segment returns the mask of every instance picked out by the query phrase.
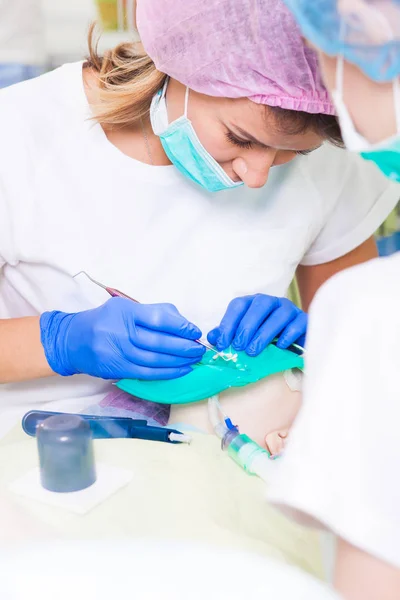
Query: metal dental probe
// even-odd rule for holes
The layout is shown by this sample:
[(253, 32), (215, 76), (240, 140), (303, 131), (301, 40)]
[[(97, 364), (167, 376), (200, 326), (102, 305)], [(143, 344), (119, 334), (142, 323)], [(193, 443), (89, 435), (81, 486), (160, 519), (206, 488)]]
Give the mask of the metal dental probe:
[[(78, 276), (82, 274), (86, 276), (91, 282), (98, 286), (102, 288), (112, 297), (121, 297), (132, 301), (135, 303), (141, 304), (139, 301), (116, 289), (105, 285), (98, 281), (94, 279), (85, 271), (81, 271), (72, 277), (75, 279)], [(227, 362), (231, 361), (233, 357), (227, 356), (224, 352), (219, 352), (212, 346), (208, 342), (198, 339), (196, 342), (206, 348), (214, 352), (218, 356)]]

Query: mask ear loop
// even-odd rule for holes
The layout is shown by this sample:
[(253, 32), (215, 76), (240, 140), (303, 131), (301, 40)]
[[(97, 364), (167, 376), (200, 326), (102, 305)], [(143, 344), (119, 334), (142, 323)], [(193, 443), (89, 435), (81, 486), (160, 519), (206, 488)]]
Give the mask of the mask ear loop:
[(160, 99), (164, 99), (165, 98), (168, 85), (169, 81), (170, 78), (167, 76), (163, 85), (161, 93)]
[(186, 87), (185, 95), (184, 108), (184, 117), (187, 118), (188, 107), (189, 91), (189, 87)]
[[(189, 93), (189, 89), (187, 86), (185, 91), (184, 108), (184, 117), (186, 117), (187, 119), (188, 105)], [(161, 99), (165, 98), (169, 80), (169, 76), (167, 78), (164, 85), (162, 90)]]
[(344, 77), (344, 58), (342, 54), (341, 54), (337, 57), (336, 68), (336, 76), (335, 74), (336, 81), (335, 81), (337, 93), (339, 94), (342, 101), (343, 103), (344, 101), (343, 95), (344, 83), (343, 81)]
[[(340, 98), (342, 103), (344, 103), (343, 91), (344, 89), (344, 58), (343, 54), (339, 54), (337, 58), (336, 65), (335, 83), (336, 87), (336, 91)], [(344, 38), (345, 25), (344, 20), (342, 20), (340, 26), (339, 38), (342, 43)]]

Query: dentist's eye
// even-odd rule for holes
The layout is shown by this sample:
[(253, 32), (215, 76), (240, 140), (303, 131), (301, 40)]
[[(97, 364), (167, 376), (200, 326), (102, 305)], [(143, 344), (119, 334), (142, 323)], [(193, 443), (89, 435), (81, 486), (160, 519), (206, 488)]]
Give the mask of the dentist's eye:
[(225, 133), (225, 135), (229, 142), (238, 147), (245, 149), (251, 149), (253, 146), (252, 142), (239, 139), (230, 131), (229, 131)]

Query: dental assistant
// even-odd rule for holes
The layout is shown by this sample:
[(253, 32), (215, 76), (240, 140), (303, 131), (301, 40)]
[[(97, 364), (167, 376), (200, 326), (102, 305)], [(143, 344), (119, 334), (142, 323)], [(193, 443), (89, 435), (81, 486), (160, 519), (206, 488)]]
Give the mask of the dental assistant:
[[(184, 376), (201, 357), (204, 349), (195, 341), (207, 332), (218, 347), (235, 338), (235, 346), (256, 354), (277, 334), (283, 346), (304, 336), (306, 319), (284, 296), (296, 271), (306, 307), (321, 283), (337, 271), (376, 256), (372, 234), (397, 202), (397, 190), (370, 165), (325, 142), (341, 143), (333, 107), (321, 81), (314, 52), (304, 47), (293, 19), (278, 0), (268, 0), (262, 12), (250, 2), (232, 13), (222, 40), (218, 31), (205, 40), (208, 22), (221, 22), (220, 2), (211, 2), (200, 13), (196, 2), (178, 2), (164, 14), (158, 1), (138, 3), (138, 24), (148, 56), (140, 47), (127, 43), (99, 57), (92, 39), (88, 62), (66, 65), (40, 78), (0, 92), (0, 111), (3, 121), (0, 143), (1, 261), (0, 298), (0, 407), (22, 410), (37, 405), (72, 411), (101, 399), (110, 388), (109, 380), (125, 377), (152, 379)], [(81, 270), (141, 301), (138, 305), (124, 299), (111, 299), (84, 276), (74, 277)], [(237, 22), (243, 32), (249, 59), (231, 60), (237, 45)], [(280, 45), (268, 40), (267, 30), (279, 32)], [(216, 336), (214, 329), (232, 299), (227, 315)], [(192, 30), (187, 28), (190, 10), (196, 24)], [(268, 57), (258, 49), (268, 42)], [(259, 19), (260, 29), (253, 28), (254, 18)]]
[[(398, 340), (400, 329), (400, 257), (398, 253), (348, 270), (332, 278), (318, 293), (310, 313), (303, 403), (277, 476), (270, 489), (270, 498), (302, 522), (332, 530), (338, 538), (335, 568), (335, 587), (349, 600), (394, 600), (400, 598), (400, 487), (397, 476), (400, 463), (400, 412), (398, 379), (400, 356)], [(318, 48), (325, 79), (335, 101), (344, 139), (348, 148), (375, 163), (382, 172), (393, 180), (400, 181), (400, 4), (394, 1), (382, 2), (323, 1), (312, 3), (300, 0), (287, 0), (309, 40)]]

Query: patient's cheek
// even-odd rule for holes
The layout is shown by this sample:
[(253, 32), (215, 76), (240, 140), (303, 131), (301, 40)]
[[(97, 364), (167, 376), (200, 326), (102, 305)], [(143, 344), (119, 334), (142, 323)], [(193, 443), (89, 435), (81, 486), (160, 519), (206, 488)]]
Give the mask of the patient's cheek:
[(265, 447), (265, 437), (270, 433), (276, 431), (290, 429), (300, 407), (301, 403), (301, 393), (297, 391), (291, 391), (286, 382), (283, 375), (278, 374), (242, 388), (234, 388), (221, 394), (220, 399), (223, 410), (231, 419), (233, 423), (238, 425), (241, 432), (245, 433), (260, 445)]
[[(245, 433), (261, 446), (266, 448), (265, 439), (269, 433), (290, 429), (300, 407), (301, 403), (301, 392), (293, 392), (288, 386), (283, 375), (279, 374), (267, 378), (256, 383), (240, 388), (233, 388), (224, 392), (220, 396), (220, 400), (224, 413), (229, 416), (234, 424), (238, 425), (241, 433)], [(197, 428), (206, 433), (214, 433), (208, 417), (207, 401), (183, 405), (172, 405), (169, 423), (186, 424)]]

